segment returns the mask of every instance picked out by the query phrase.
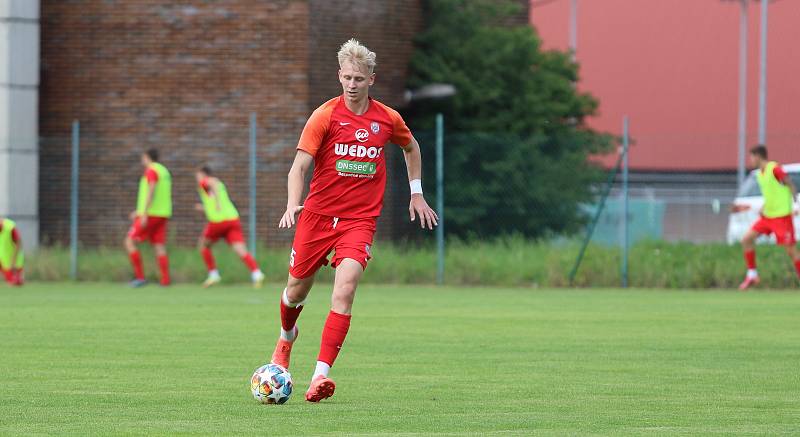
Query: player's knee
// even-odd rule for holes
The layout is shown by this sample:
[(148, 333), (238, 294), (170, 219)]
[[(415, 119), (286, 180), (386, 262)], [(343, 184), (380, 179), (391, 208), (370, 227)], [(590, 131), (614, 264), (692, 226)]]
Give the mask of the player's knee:
[(347, 280), (345, 281), (341, 281), (335, 285), (333, 293), (333, 300), (340, 300), (344, 302), (351, 302), (353, 301), (357, 286), (357, 282), (354, 280)]
[(290, 276), (286, 289), (286, 295), (289, 303), (294, 304), (300, 303), (304, 301), (309, 293), (313, 282), (311, 278), (298, 279)]
[(241, 257), (247, 254), (247, 249), (244, 243), (239, 242), (232, 244), (232, 248), (237, 255)]
[(341, 314), (349, 314), (351, 310), (353, 304), (355, 292), (355, 288), (350, 289), (342, 289), (336, 290), (332, 296), (331, 308), (334, 311)]

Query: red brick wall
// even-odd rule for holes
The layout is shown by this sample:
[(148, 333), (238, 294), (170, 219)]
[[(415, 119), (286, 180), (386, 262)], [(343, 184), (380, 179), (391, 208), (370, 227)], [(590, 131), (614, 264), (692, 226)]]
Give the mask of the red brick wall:
[[(119, 244), (129, 224), (127, 214), (134, 208), (137, 184), (141, 171), (137, 160), (141, 151), (151, 146), (161, 149), (162, 161), (173, 172), (175, 213), (171, 226), (171, 236), (184, 245), (195, 241), (204, 219), (192, 209), (197, 200), (192, 172), (197, 165), (208, 161), (226, 182), (245, 222), (250, 208), (248, 200), (248, 120), (251, 110), (258, 114), (258, 238), (271, 244), (284, 244), (293, 237), (290, 232), (277, 232), (276, 224), (285, 207), (286, 176), (300, 132), (308, 115), (319, 102), (319, 96), (338, 94), (335, 75), (324, 84), (317, 69), (336, 70), (335, 50), (345, 37), (346, 25), (334, 31), (326, 25), (325, 16), (347, 16), (347, 10), (327, 8), (326, 2), (275, 0), (185, 1), (178, 5), (171, 0), (81, 1), (42, 0), (41, 175), (40, 217), (43, 242), (64, 242), (68, 239), (69, 211), (69, 146), (70, 124), (73, 119), (81, 120), (80, 237), (83, 244)], [(374, 46), (400, 70), (378, 88), (389, 103), (397, 102), (403, 88), (404, 69), (411, 47), (411, 30), (405, 30), (402, 50), (385, 35)], [(391, 5), (358, 9), (356, 16), (366, 9), (374, 20), (361, 25), (367, 35), (382, 34), (385, 14), (394, 14), (392, 20), (407, 22), (399, 14), (414, 14), (414, 8), (400, 6), (407, 2), (360, 2), (364, 5), (386, 3)]]
[[(295, 152), (294, 148), (308, 114), (322, 102), (342, 92), (336, 79), (338, 46), (352, 36), (359, 39), (378, 54), (377, 81), (372, 93), (376, 98), (400, 109), (414, 35), (423, 27), (422, 0), (181, 0), (42, 0), (42, 82), (40, 92), (40, 213), (42, 242), (67, 242), (69, 221), (70, 122), (81, 120), (80, 238), (83, 245), (119, 244), (129, 224), (128, 213), (134, 209), (140, 167), (138, 163), (140, 152), (152, 146), (161, 149), (162, 161), (173, 173), (175, 213), (171, 225), (172, 240), (185, 245), (195, 242), (205, 219), (192, 209), (197, 200), (193, 172), (199, 164), (209, 163), (227, 185), (246, 223), (250, 209), (248, 191), (248, 117), (254, 111), (258, 118), (258, 240), (274, 245), (285, 245), (293, 234), (275, 229), (286, 204), (286, 176)], [(385, 213), (379, 224), (379, 238), (397, 237), (390, 230), (405, 229), (408, 188), (404, 171), (396, 171), (388, 184)], [(387, 154), (389, 160), (402, 160), (401, 152)]]

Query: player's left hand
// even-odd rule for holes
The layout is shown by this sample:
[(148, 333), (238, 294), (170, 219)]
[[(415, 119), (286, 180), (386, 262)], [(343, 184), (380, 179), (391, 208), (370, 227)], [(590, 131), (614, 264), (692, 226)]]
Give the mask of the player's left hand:
[(143, 214), (144, 215), (140, 216), (139, 223), (141, 227), (142, 228), (146, 228), (147, 223), (148, 219), (148, 216)]
[(413, 223), (418, 215), (421, 228), (425, 229), (426, 227), (431, 230), (438, 225), (438, 215), (429, 206), (422, 195), (423, 194), (412, 194), (409, 207), (410, 219)]

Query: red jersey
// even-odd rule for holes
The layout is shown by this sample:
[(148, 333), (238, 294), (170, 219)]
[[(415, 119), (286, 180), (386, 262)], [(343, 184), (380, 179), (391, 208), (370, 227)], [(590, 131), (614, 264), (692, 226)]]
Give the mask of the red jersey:
[(370, 98), (367, 111), (361, 115), (356, 115), (347, 108), (343, 98), (339, 96), (328, 101), (315, 110), (304, 127), (297, 149), (305, 151), (314, 157), (315, 166), (304, 208), (317, 214), (342, 218), (363, 218), (379, 216), (382, 208), (386, 178), (386, 162), (383, 147), (390, 142), (402, 147), (411, 143), (412, 135), (399, 113), (385, 105)]

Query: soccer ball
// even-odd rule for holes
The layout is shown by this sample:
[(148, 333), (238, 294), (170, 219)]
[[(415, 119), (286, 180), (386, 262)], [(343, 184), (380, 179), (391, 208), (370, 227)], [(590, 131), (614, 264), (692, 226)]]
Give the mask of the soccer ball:
[(289, 400), (293, 388), (293, 384), (291, 376), (287, 369), (279, 365), (270, 363), (262, 366), (256, 369), (251, 378), (251, 391), (254, 398), (262, 404), (282, 404)]

